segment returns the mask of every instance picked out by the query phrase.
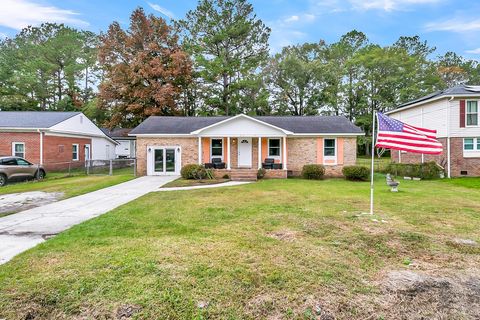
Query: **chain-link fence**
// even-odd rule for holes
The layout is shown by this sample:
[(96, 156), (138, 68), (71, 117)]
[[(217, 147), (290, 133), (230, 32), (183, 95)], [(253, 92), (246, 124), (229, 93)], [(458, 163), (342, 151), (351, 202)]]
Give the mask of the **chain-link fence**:
[(48, 176), (63, 176), (86, 175), (136, 175), (136, 159), (114, 159), (110, 160), (95, 160), (77, 161), (55, 162), (47, 162), (42, 165)]

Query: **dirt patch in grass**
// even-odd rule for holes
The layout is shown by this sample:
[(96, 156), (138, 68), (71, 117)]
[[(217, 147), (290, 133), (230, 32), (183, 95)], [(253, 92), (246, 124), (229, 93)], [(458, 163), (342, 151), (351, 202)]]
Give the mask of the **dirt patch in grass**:
[(3, 216), (43, 205), (58, 201), (60, 199), (64, 196), (64, 192), (50, 192), (35, 191), (31, 192), (17, 193), (10, 194), (0, 195), (0, 217)]
[(291, 242), (296, 240), (299, 234), (298, 232), (290, 230), (277, 230), (279, 231), (275, 231), (267, 233), (268, 236), (275, 239), (283, 241)]
[(431, 274), (424, 272), (405, 270), (387, 272), (381, 281), (380, 286), (383, 294), (381, 298), (385, 311), (389, 318), (402, 319), (427, 319), (431, 318), (442, 319), (476, 319), (480, 318), (480, 269), (448, 273), (437, 274)]

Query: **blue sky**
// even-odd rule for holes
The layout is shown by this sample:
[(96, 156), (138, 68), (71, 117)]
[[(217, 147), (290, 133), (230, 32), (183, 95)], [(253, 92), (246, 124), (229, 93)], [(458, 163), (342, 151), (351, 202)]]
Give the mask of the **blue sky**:
[[(417, 35), (438, 48), (436, 54), (442, 54), (448, 51), (454, 51), (468, 58), (480, 60), (480, 0), (288, 0), (251, 0), (257, 14), (272, 30), (270, 42), (272, 52), (278, 51), (283, 45), (317, 41), (321, 39), (331, 42), (338, 40), (341, 35), (353, 29), (365, 32), (372, 42), (387, 45), (392, 43), (401, 35)], [(44, 21), (65, 23), (72, 26), (97, 32), (105, 30), (114, 19), (126, 27), (132, 10), (139, 6), (144, 7), (147, 12), (162, 16), (167, 19), (184, 17), (187, 11), (196, 7), (197, 0), (134, 0), (130, 1), (120, 0), (86, 0), (82, 1), (66, 0), (1, 0), (0, 21), (0, 37), (13, 37), (21, 28), (30, 24), (37, 25)]]

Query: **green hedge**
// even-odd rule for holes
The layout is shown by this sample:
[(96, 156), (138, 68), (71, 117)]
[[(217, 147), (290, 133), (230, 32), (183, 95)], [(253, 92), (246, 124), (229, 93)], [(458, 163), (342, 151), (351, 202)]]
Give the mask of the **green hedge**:
[(351, 166), (347, 166), (343, 167), (342, 172), (346, 179), (352, 181), (366, 181), (369, 179), (370, 175), (370, 169), (366, 167), (362, 166), (359, 166), (353, 165)]
[(441, 173), (444, 173), (444, 171), (436, 162), (433, 161), (420, 164), (412, 164), (390, 163), (387, 167), (387, 173), (399, 176), (413, 177), (417, 177), (423, 179), (435, 179), (439, 178)]
[(304, 165), (302, 171), (302, 177), (306, 179), (311, 179), (315, 180), (322, 179), (325, 173), (325, 168), (323, 165), (311, 164), (309, 165)]

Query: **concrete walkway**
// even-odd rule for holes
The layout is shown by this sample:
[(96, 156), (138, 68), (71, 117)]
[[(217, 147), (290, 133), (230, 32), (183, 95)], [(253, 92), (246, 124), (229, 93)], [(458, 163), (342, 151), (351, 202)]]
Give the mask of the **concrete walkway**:
[(156, 191), (171, 191), (192, 190), (197, 189), (216, 188), (223, 187), (234, 186), (252, 183), (251, 181), (230, 181), (228, 182), (220, 183), (216, 184), (204, 185), (197, 186), (177, 187), (173, 187), (161, 188)]
[(120, 184), (82, 195), (24, 211), (0, 218), (0, 264), (5, 263), (16, 255), (44, 241), (49, 237), (57, 234), (77, 224), (103, 214), (146, 194), (153, 191), (158, 191), (160, 187), (169, 182), (178, 178), (177, 176), (148, 176), (139, 178)]

